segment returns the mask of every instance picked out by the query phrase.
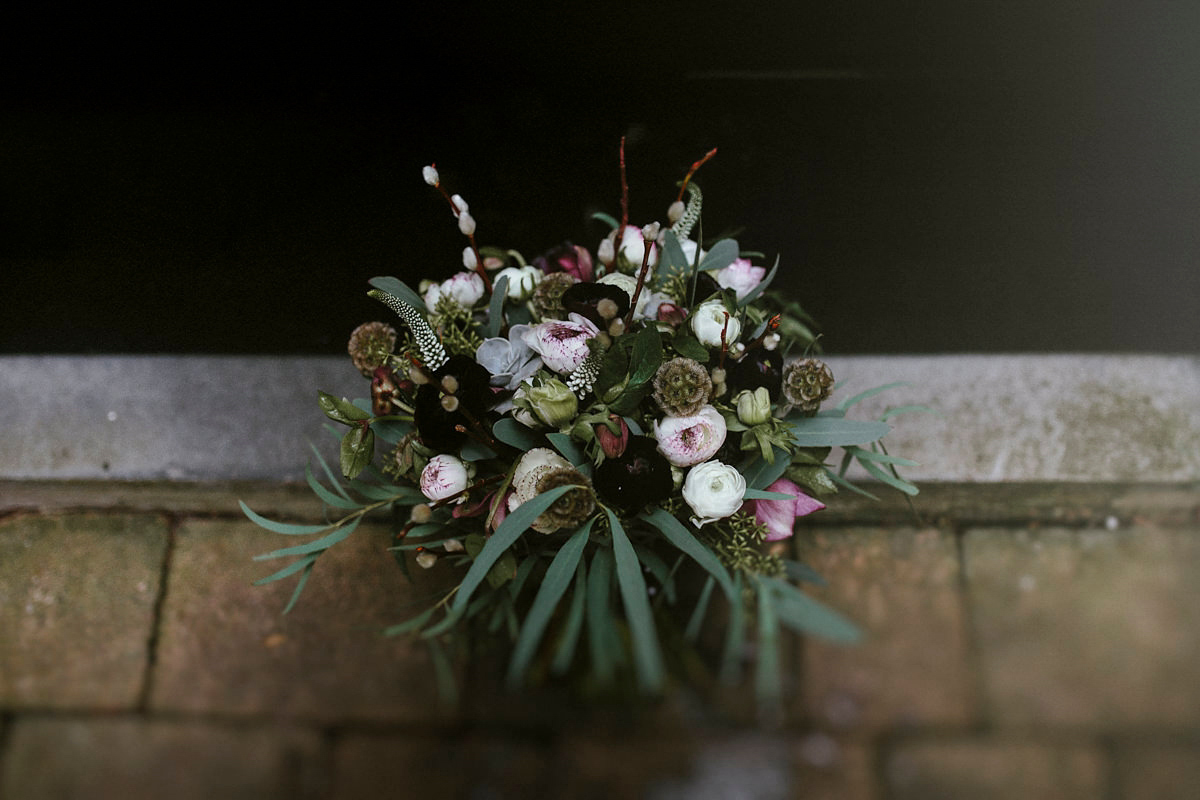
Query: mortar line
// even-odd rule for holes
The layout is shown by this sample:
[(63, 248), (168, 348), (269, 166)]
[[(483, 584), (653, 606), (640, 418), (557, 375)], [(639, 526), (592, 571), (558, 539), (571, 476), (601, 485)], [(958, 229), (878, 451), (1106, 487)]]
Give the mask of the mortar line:
[(167, 536), (159, 574), (158, 589), (153, 607), (151, 628), (147, 641), (147, 649), (144, 670), (136, 707), (137, 711), (144, 714), (148, 711), (153, 685), (162, 625), (162, 617), (169, 581), (169, 577), (180, 519), (174, 515), (167, 515)]
[(985, 732), (991, 729), (982, 655), (975, 615), (970, 590), (970, 580), (968, 574), (968, 562), (965, 550), (965, 540), (969, 527), (960, 523), (952, 527), (958, 564), (958, 589), (962, 602), (964, 634), (966, 641), (966, 653), (968, 673), (971, 677), (971, 691), (973, 695), (976, 719), (968, 725), (968, 730), (975, 733)]

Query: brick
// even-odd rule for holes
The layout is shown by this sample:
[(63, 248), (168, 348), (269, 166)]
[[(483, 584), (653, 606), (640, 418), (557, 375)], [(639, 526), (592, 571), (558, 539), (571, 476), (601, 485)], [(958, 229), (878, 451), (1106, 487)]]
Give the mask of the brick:
[(1200, 723), (1200, 690), (1196, 665), (1200, 659), (1200, 534), (1196, 529), (1170, 530), (1142, 526), (1121, 530), (973, 530), (965, 538), (970, 600), (980, 651), (986, 696), (991, 716), (1004, 725), (1048, 724), (1116, 729), (1125, 726), (1155, 725), (1193, 728)]
[(406, 637), (384, 638), (382, 628), (413, 616), (446, 589), (447, 569), (414, 570), (415, 584), (409, 584), (385, 548), (390, 544), (389, 532), (383, 525), (365, 525), (321, 556), (296, 607), (286, 616), (282, 613), (297, 580), (293, 578), (258, 587), (251, 584), (285, 565), (288, 559), (254, 562), (252, 556), (306, 541), (310, 538), (269, 533), (246, 521), (197, 520), (180, 526), (166, 597), (152, 700), (154, 709), (314, 717), (325, 719), (431, 720), (441, 718), (432, 668), (424, 644)]
[(773, 800), (791, 797), (793, 788), (791, 749), (783, 739), (754, 733), (733, 734), (708, 738), (649, 738), (635, 735), (622, 738), (565, 738), (561, 751), (561, 782), (556, 796), (567, 798), (615, 798), (652, 797), (658, 800), (690, 800), (694, 798), (752, 797), (761, 800)]
[(1099, 800), (1105, 796), (1105, 764), (1097, 752), (1085, 746), (1060, 745), (984, 740), (971, 741), (910, 742), (898, 746), (886, 760), (885, 773), (892, 800), (1012, 800)]
[(11, 735), (5, 757), (0, 796), (24, 800), (75, 798), (134, 800), (170, 797), (174, 800), (301, 798), (319, 798), (322, 785), (318, 738), (314, 733), (288, 728), (264, 727), (243, 728), (184, 721), (148, 721), (138, 718), (110, 719), (58, 719), (19, 719)]
[(314, 519), (320, 516), (322, 507), (306, 484), (293, 484), (240, 481), (191, 482), (173, 481), (92, 480), (0, 480), (0, 511), (21, 510), (45, 513), (80, 510), (113, 510), (126, 513), (143, 512), (161, 512), (182, 515), (196, 514), (237, 516), (241, 514), (238, 504), (240, 498), (258, 512), (273, 518), (280, 517)]
[(841, 530), (814, 530), (796, 538), (799, 558), (827, 579), (828, 587), (811, 591), (814, 596), (859, 624), (867, 636), (856, 646), (839, 645), (808, 637), (802, 647), (803, 697), (807, 713), (840, 730), (866, 730), (921, 724), (962, 724), (972, 719), (975, 709), (956, 548), (952, 534), (933, 529), (852, 528)]
[(1194, 743), (1189, 745), (1141, 745), (1119, 749), (1117, 756), (1117, 772), (1121, 800), (1200, 800), (1200, 745)]
[(136, 703), (142, 686), (167, 535), (165, 521), (152, 517), (79, 514), (48, 517), (17, 516), (0, 523), (0, 664), (0, 707), (13, 707), (126, 709)]
[(501, 738), (380, 735), (350, 734), (338, 740), (334, 751), (331, 800), (357, 800), (361, 798), (406, 797), (446, 798), (453, 797), (519, 798), (532, 797), (556, 797), (551, 747), (508, 737)]
[(861, 743), (840, 741), (822, 732), (814, 732), (805, 736), (794, 745), (794, 799), (799, 800), (876, 800), (879, 796), (874, 770), (873, 758), (874, 750)]

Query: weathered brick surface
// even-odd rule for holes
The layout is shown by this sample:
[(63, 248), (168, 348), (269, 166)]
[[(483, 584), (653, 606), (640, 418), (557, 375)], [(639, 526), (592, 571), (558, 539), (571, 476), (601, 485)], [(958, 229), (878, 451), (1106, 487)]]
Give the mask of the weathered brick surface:
[(857, 528), (840, 530), (814, 530), (798, 538), (799, 557), (827, 579), (829, 586), (811, 593), (858, 623), (867, 635), (862, 645), (847, 647), (809, 638), (803, 644), (803, 691), (806, 712), (823, 723), (847, 730), (869, 730), (889, 726), (968, 723), (975, 713), (963, 604), (959, 583), (959, 563), (953, 535), (936, 529)]
[(47, 517), (18, 516), (0, 523), (0, 707), (127, 708), (136, 703), (142, 682), (167, 534), (166, 523), (158, 517), (79, 514)]
[(167, 512), (179, 515), (239, 515), (238, 499), (243, 500), (258, 512), (273, 518), (280, 516), (308, 518), (320, 517), (321, 505), (306, 484), (292, 484), (240, 481), (189, 482), (92, 480), (68, 481), (38, 481), (0, 480), (0, 511), (21, 510), (44, 513), (82, 509), (101, 509), (124, 512)]
[(912, 742), (899, 745), (886, 761), (885, 777), (890, 789), (888, 797), (898, 800), (1083, 800), (1100, 800), (1105, 797), (1106, 767), (1098, 752), (1087, 746), (982, 740), (963, 741)]
[(435, 798), (490, 798), (494, 800), (557, 797), (552, 745), (504, 737), (349, 734), (338, 740), (334, 750), (331, 800), (374, 800), (392, 797)]
[(1200, 719), (1200, 562), (1200, 530), (1170, 530), (1140, 526), (1122, 530), (974, 530), (965, 539), (968, 581), (990, 715), (1002, 723), (1101, 727), (1142, 726), (1194, 727)]
[(314, 733), (279, 727), (237, 727), (199, 722), (151, 721), (132, 717), (116, 719), (29, 719), (16, 722), (4, 756), (0, 796), (17, 800), (160, 800), (212, 800), (265, 800), (271, 798), (298, 800), (321, 797), (323, 782), (318, 738)]
[(797, 800), (876, 800), (880, 797), (873, 760), (874, 750), (861, 743), (839, 741), (825, 733), (817, 732), (804, 736), (792, 746), (794, 766), (793, 797)]
[(1121, 800), (1200, 800), (1200, 741), (1185, 745), (1158, 745), (1144, 744), (1121, 748), (1117, 755), (1118, 795)]
[(263, 531), (249, 522), (193, 521), (179, 527), (167, 593), (152, 699), (154, 709), (247, 714), (294, 715), (339, 719), (431, 720), (440, 718), (432, 668), (423, 645), (406, 637), (384, 638), (381, 629), (416, 614), (441, 590), (441, 568), (414, 571), (415, 585), (405, 579), (385, 548), (391, 543), (384, 526), (365, 526), (321, 556), (296, 607), (286, 617), (282, 613), (297, 579), (285, 579), (264, 587), (251, 583), (281, 568), (289, 559), (253, 562), (252, 556), (307, 541), (310, 537), (285, 536)]

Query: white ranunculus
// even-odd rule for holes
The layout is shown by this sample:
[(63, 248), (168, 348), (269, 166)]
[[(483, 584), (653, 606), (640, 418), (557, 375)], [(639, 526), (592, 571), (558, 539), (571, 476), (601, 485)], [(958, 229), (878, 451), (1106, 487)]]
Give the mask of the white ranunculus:
[(421, 474), (419, 483), (421, 492), (431, 501), (439, 501), (459, 493), (466, 489), (468, 480), (465, 464), (456, 456), (445, 454), (439, 454), (430, 459)]
[(515, 301), (523, 301), (528, 299), (543, 277), (542, 271), (536, 267), (530, 265), (522, 267), (509, 267), (502, 269), (496, 276), (493, 282), (497, 282), (502, 277), (508, 277), (507, 295), (508, 299)]
[(686, 467), (711, 459), (724, 443), (727, 433), (727, 426), (723, 416), (712, 405), (705, 405), (694, 415), (683, 417), (668, 416), (661, 420), (655, 421), (653, 426), (654, 436), (658, 443), (658, 449), (671, 464), (678, 467)]
[(556, 373), (565, 375), (574, 371), (589, 355), (587, 341), (598, 334), (599, 330), (592, 322), (577, 314), (572, 313), (567, 320), (549, 320), (530, 327), (524, 334), (525, 343), (541, 356), (546, 367)]
[(451, 298), (462, 307), (470, 309), (482, 298), (485, 292), (485, 287), (482, 279), (476, 272), (458, 272), (439, 286), (442, 294)]
[(742, 505), (746, 489), (745, 479), (734, 467), (715, 460), (694, 466), (688, 473), (682, 488), (682, 496), (696, 515), (690, 520), (697, 527), (734, 514)]
[(427, 309), (431, 312), (435, 311), (440, 300), (443, 294), (440, 284), (434, 283), (429, 286), (425, 292), (423, 299)]
[(725, 344), (732, 345), (741, 334), (741, 324), (734, 315), (729, 314), (723, 303), (718, 300), (711, 300), (700, 305), (690, 316), (690, 325), (698, 340), (704, 345), (710, 347), (720, 347), (722, 343), (722, 330), (725, 331)]

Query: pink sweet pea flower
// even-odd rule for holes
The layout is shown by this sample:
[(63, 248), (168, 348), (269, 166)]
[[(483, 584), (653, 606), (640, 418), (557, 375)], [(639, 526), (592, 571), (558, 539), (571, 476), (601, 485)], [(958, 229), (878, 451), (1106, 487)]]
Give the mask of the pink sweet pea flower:
[(798, 485), (783, 477), (767, 487), (767, 491), (793, 495), (793, 499), (759, 499), (751, 501), (746, 505), (753, 505), (756, 522), (768, 528), (767, 541), (779, 541), (793, 536), (795, 519), (825, 508), (825, 504), (803, 493)]

